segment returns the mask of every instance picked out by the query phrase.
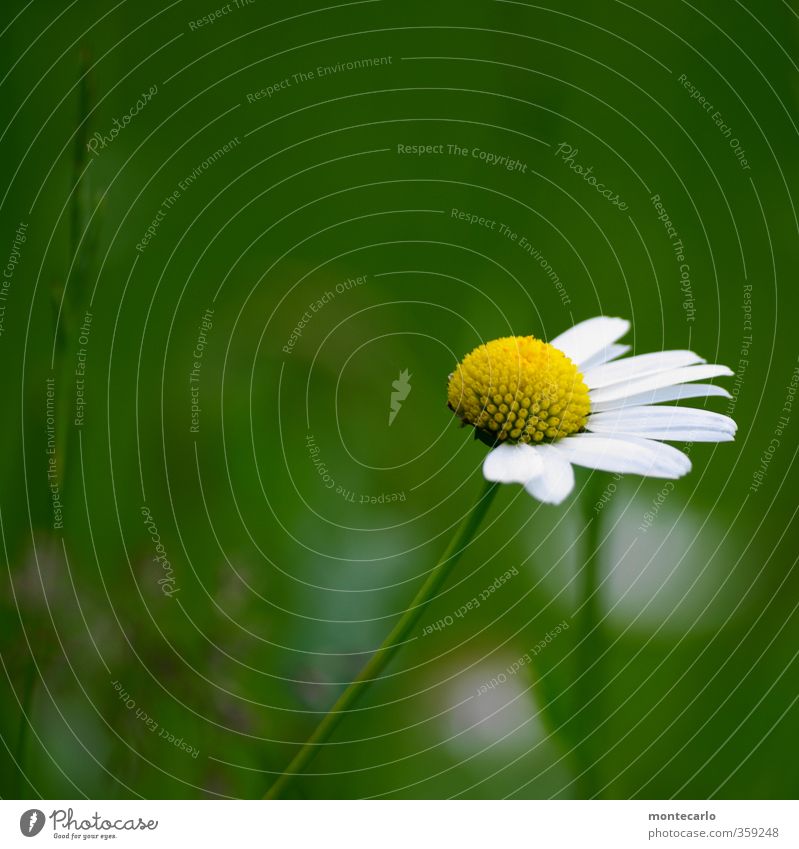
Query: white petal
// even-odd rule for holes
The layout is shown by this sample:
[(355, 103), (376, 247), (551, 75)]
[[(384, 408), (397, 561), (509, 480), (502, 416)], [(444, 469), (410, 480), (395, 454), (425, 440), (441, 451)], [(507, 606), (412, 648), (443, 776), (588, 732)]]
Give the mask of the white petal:
[(593, 398), (591, 406), (593, 412), (601, 412), (646, 404), (654, 404), (689, 398), (712, 397), (732, 398), (730, 394), (725, 388), (709, 384), (681, 384), (648, 391), (621, 399), (603, 402), (596, 402)]
[(685, 350), (674, 350), (657, 352), (634, 356), (617, 362), (609, 363), (590, 369), (583, 369), (584, 382), (589, 389), (594, 389), (668, 370), (704, 362), (706, 361), (693, 352)]
[[(608, 433), (619, 432), (628, 433), (644, 431), (663, 431), (688, 429), (714, 431), (724, 434), (734, 435), (737, 429), (737, 423), (728, 416), (702, 409), (679, 407), (637, 406), (596, 413), (589, 416), (586, 427), (590, 431)], [(669, 437), (657, 436), (652, 438), (664, 439)]]
[(575, 364), (580, 365), (609, 345), (615, 342), (629, 330), (631, 324), (624, 319), (611, 317), (599, 316), (580, 322), (551, 340), (550, 344), (568, 356)]
[(519, 483), (523, 484), (542, 471), (543, 463), (541, 458), (531, 445), (522, 443), (514, 444), (502, 443), (491, 451), (486, 457), (483, 464), (483, 473), (486, 480), (503, 483)]
[(578, 365), (583, 372), (614, 360), (630, 351), (631, 345), (612, 344), (607, 346), (583, 362)]
[(525, 488), (530, 495), (542, 502), (555, 505), (561, 503), (570, 493), (574, 487), (574, 473), (571, 464), (550, 444), (535, 445), (534, 451), (541, 457), (543, 464), (542, 470), (539, 474), (527, 481)]
[(620, 437), (637, 437), (655, 440), (687, 442), (710, 442), (714, 443), (734, 441), (734, 434), (719, 430), (670, 427), (660, 428), (653, 426), (647, 427), (621, 427), (610, 430), (599, 428), (591, 431), (603, 435), (612, 435)]
[(696, 365), (673, 369), (644, 377), (623, 382), (589, 392), (593, 410), (595, 404), (625, 398), (651, 390), (673, 385), (720, 376), (731, 376), (734, 374), (727, 366), (713, 364), (709, 365)]
[(585, 433), (565, 438), (552, 445), (572, 463), (594, 469), (612, 472), (629, 473), (666, 478), (679, 478), (691, 470), (690, 458), (674, 447), (652, 440), (634, 437), (619, 437)]

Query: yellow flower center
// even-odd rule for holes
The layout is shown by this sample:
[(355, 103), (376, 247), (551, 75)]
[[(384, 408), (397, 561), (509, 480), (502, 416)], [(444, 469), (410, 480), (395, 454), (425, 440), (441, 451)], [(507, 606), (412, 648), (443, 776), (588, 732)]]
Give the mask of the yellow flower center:
[(466, 356), (450, 377), (448, 389), (448, 405), (464, 422), (474, 426), (482, 437), (491, 442), (502, 441), (527, 443), (558, 439), (578, 431), (585, 425), (590, 409), (588, 390), (576, 365), (564, 354), (549, 344), (530, 336), (501, 338), (479, 346)]

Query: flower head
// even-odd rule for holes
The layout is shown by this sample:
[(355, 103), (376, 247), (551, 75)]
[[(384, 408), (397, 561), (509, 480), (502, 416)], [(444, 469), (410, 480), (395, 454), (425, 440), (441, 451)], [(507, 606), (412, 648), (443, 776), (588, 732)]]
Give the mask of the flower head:
[(563, 353), (549, 344), (530, 336), (526, 337), (505, 337), (480, 346), (467, 355), (450, 378), (448, 393), (449, 405), (462, 419), (495, 440), (527, 443), (559, 438), (578, 431), (585, 426), (590, 407), (588, 390), (575, 364)]
[(626, 320), (601, 316), (581, 322), (547, 343), (530, 336), (501, 338), (475, 348), (457, 367), (449, 379), (448, 404), (464, 423), (473, 426), (477, 437), (494, 446), (482, 466), (487, 480), (523, 484), (531, 496), (555, 505), (567, 497), (574, 485), (573, 464), (599, 470), (675, 479), (689, 472), (692, 464), (684, 453), (661, 441), (732, 441), (737, 425), (729, 417), (702, 409), (656, 405), (685, 398), (717, 396), (731, 397), (723, 388), (695, 381), (733, 374), (726, 366), (708, 364), (694, 352), (683, 350), (665, 351), (623, 358), (630, 348), (616, 343), (631, 327)]

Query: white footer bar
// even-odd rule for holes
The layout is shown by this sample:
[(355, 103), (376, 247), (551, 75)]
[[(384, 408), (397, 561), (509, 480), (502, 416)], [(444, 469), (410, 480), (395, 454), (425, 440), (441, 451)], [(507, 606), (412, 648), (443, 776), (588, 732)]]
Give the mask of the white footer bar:
[(163, 847), (220, 845), (227, 849), (243, 847), (323, 846), (327, 849), (373, 849), (423, 849), (427, 847), (482, 846), (498, 849), (502, 846), (631, 849), (649, 846), (724, 847), (799, 847), (799, 803), (790, 801), (275, 801), (0, 801), (0, 846), (22, 846), (80, 844)]

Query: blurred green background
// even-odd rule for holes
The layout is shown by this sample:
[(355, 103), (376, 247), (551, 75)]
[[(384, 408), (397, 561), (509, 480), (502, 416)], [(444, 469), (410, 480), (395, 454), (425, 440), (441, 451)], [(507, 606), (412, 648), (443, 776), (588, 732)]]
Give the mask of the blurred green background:
[[(502, 488), (481, 533), (397, 660), (291, 790), (296, 797), (575, 797), (581, 792), (574, 752), (599, 718), (575, 702), (575, 630), (570, 627), (501, 685), (483, 688), (574, 614), (585, 511), (602, 521), (603, 713), (594, 741), (600, 795), (613, 798), (795, 797), (798, 790), (796, 405), (788, 403), (797, 378), (797, 15), (794, 3), (686, 3), (358, 2), (339, 5), (57, 2), (3, 4), (0, 352), (3, 362), (0, 635), (0, 794), (4, 797), (260, 797), (393, 625), (479, 490), (485, 447), (459, 428), (444, 403), (447, 374), (480, 341), (512, 333), (552, 337), (575, 322), (600, 313), (631, 318), (633, 352), (686, 347), (735, 369), (733, 401), (709, 404), (740, 422), (735, 444), (692, 446), (693, 472), (663, 497), (663, 481), (582, 474), (575, 494), (560, 508), (541, 506), (516, 487)], [(627, 205), (611, 204), (563, 160), (563, 144)], [(391, 384), (407, 368), (413, 388), (389, 427)], [(463, 618), (453, 613), (512, 568), (517, 572)], [(514, 170), (480, 159), (475, 150), (519, 161)], [(457, 219), (453, 209), (498, 222), (494, 229)], [(402, 152), (404, 145), (441, 145), (425, 155)], [(424, 636), (424, 626), (449, 617), (453, 623)]]

